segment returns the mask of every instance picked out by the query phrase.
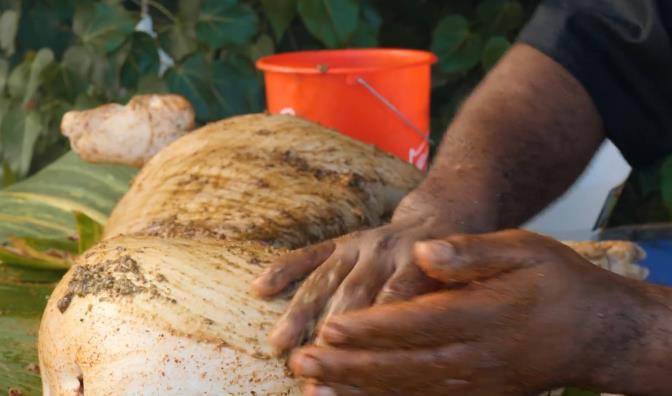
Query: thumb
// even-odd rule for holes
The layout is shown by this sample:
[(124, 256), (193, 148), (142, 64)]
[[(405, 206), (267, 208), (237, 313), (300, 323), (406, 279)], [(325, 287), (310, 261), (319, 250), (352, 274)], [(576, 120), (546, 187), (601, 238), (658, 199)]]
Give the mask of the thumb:
[(526, 231), (518, 230), (511, 230), (493, 233), (477, 235), (456, 235), (441, 239), (416, 242), (414, 246), (414, 261), (427, 275), (446, 284), (467, 283), (472, 281), (494, 277), (506, 272), (528, 267), (544, 261), (548, 256), (549, 239)]

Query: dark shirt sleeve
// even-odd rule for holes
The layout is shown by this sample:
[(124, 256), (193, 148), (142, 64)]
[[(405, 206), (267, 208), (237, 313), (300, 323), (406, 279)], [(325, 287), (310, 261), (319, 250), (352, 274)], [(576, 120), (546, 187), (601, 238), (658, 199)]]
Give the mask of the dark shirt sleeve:
[(534, 47), (553, 58), (567, 69), (587, 90), (601, 115), (608, 136), (619, 148), (628, 161), (634, 166), (650, 165), (672, 153), (672, 44), (670, 40), (672, 29), (672, 0), (543, 0), (531, 20), (521, 33), (518, 40)]

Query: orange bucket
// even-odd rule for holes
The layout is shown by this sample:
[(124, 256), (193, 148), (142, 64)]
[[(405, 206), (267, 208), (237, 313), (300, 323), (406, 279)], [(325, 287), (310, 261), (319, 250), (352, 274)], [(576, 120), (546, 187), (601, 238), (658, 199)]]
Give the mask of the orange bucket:
[(369, 143), (412, 163), (420, 169), (426, 169), (429, 149), (429, 113), (431, 78), (431, 65), (436, 62), (436, 56), (430, 52), (404, 49), (347, 49), (292, 52), (267, 56), (258, 60), (257, 67), (264, 72), (268, 112), (297, 115), (317, 122), (340, 131), (356, 139)]

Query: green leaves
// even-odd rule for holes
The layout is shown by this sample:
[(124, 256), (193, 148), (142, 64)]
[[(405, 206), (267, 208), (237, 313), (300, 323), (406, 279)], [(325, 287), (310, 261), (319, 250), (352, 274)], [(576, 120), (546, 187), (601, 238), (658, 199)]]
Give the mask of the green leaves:
[(188, 57), (168, 71), (166, 75), (166, 81), (171, 92), (180, 94), (184, 96), (190, 101), (196, 112), (198, 119), (203, 120), (207, 120), (211, 119), (209, 89), (210, 91), (209, 80), (210, 70), (205, 55), (198, 53)]
[(460, 15), (450, 15), (440, 20), (433, 33), (432, 50), (435, 54), (441, 58), (447, 58), (461, 47), (469, 35), (469, 21), (464, 17)]
[(43, 48), (37, 52), (31, 63), (25, 88), (23, 100), (24, 105), (33, 98), (37, 90), (43, 81), (43, 72), (54, 60), (54, 55), (51, 49)]
[(19, 25), (19, 13), (14, 10), (7, 10), (0, 15), (0, 49), (8, 56), (14, 55), (15, 47), (15, 40)]
[(130, 44), (130, 50), (121, 70), (121, 81), (122, 85), (128, 88), (133, 88), (137, 86), (140, 78), (144, 75), (157, 75), (159, 70), (159, 60), (158, 47), (156, 41), (152, 37), (145, 33), (141, 32), (134, 32), (131, 38)]
[(105, 165), (97, 165), (85, 163), (74, 154), (69, 153), (34, 175), (26, 179), (0, 191), (0, 243), (7, 240), (10, 236), (38, 238), (59, 239), (69, 238), (77, 234), (75, 220), (72, 213), (76, 211), (84, 213), (99, 223), (104, 224), (109, 214), (119, 198), (127, 191), (129, 182), (138, 170), (129, 167)]
[(78, 239), (78, 252), (79, 254), (83, 253), (102, 239), (103, 231), (103, 226), (82, 212), (76, 211), (74, 213), (76, 224)]
[(52, 73), (50, 81), (51, 91), (60, 97), (70, 102), (75, 101), (78, 96), (87, 90), (89, 83), (90, 75), (95, 56), (91, 51), (82, 46), (72, 46), (67, 49), (63, 55), (62, 61), (52, 69)]
[(246, 72), (244, 68), (227, 63), (220, 60), (215, 62), (212, 67), (212, 72), (213, 94), (216, 99), (216, 103), (214, 115), (216, 119), (223, 118), (238, 114), (257, 111), (261, 110), (260, 106), (261, 88), (259, 77), (253, 72)]
[(92, 246), (101, 240), (103, 233), (103, 226), (82, 212), (76, 210), (72, 212), (76, 226), (76, 244), (74, 241), (75, 235), (63, 238), (23, 237), (9, 236), (6, 242), (0, 245), (0, 264), (4, 264), (19, 267), (44, 270), (65, 271), (72, 265), (75, 254), (82, 254)]
[(178, 19), (175, 23), (170, 26), (164, 33), (160, 35), (160, 41), (162, 48), (166, 50), (172, 56), (174, 60), (178, 61), (182, 59), (187, 55), (195, 51), (197, 48), (196, 34), (195, 27), (187, 22)]
[(433, 38), (432, 50), (439, 58), (439, 66), (441, 70), (447, 73), (458, 73), (467, 71), (473, 67), (479, 62), (481, 50), (483, 45), (481, 36), (470, 32), (469, 25), (469, 21), (464, 17), (460, 15), (449, 15), (441, 20), (434, 31)]
[(273, 29), (276, 39), (280, 40), (294, 18), (297, 12), (297, 0), (261, 0), (261, 1), (265, 14), (269, 21)]
[(460, 14), (447, 15), (440, 20), (433, 33), (431, 50), (439, 56), (439, 71), (454, 76), (470, 72), (480, 64), (483, 72), (489, 70), (510, 47), (517, 31), (522, 27), (524, 20), (524, 14), (522, 4), (517, 0), (482, 0), (476, 5), (475, 10), (476, 17), (471, 20)]
[(85, 45), (88, 45), (105, 52), (111, 52), (119, 48), (129, 35), (132, 33), (137, 20), (118, 3), (106, 2), (94, 2), (93, 4), (87, 3), (78, 7), (75, 13), (73, 23), (73, 30)]
[[(147, 1), (151, 21), (144, 20), (143, 27), (152, 29), (157, 34), (135, 31), (141, 9), (131, 2), (109, 1), (62, 1), (36, 2), (24, 0), (11, 0), (0, 12), (0, 160), (3, 182), (12, 183), (41, 168), (67, 149), (68, 143), (59, 133), (60, 118), (67, 110), (91, 107), (104, 103), (128, 101), (133, 94), (168, 91), (182, 93), (193, 102), (200, 123), (240, 113), (263, 110), (263, 93), (260, 76), (255, 70), (253, 61), (279, 50), (319, 48), (320, 41), (331, 47), (376, 46), (382, 21), (379, 11), (370, 0), (260, 0), (255, 2), (239, 0), (177, 0), (169, 2)], [(3, 125), (2, 119), (11, 109), (12, 114)]]
[(261, 35), (257, 41), (249, 47), (249, 56), (252, 61), (255, 61), (264, 56), (271, 55), (274, 51), (274, 43), (271, 37), (267, 35)]
[(14, 68), (9, 75), (7, 82), (7, 86), (9, 95), (15, 98), (23, 98), (30, 75), (30, 66), (32, 62), (32, 54), (29, 53), (22, 63), (21, 63)]
[(481, 55), (481, 63), (484, 70), (489, 70), (501, 57), (511, 46), (511, 44), (505, 37), (499, 36), (494, 36), (489, 39), (485, 46)]
[(195, 108), (197, 119), (201, 121), (211, 121), (232, 115), (260, 110), (259, 105), (261, 92), (259, 79), (256, 73), (250, 70), (248, 66), (239, 64), (233, 65), (221, 60), (210, 62), (201, 54), (196, 54), (186, 58), (167, 73), (166, 77), (170, 91), (186, 96)]
[[(467, 72), (480, 63), (485, 71), (491, 68), (506, 51), (510, 48), (511, 44), (507, 38), (499, 35), (490, 37), (484, 45), (482, 33), (473, 31), (468, 20), (460, 15), (449, 15), (441, 20), (434, 31), (432, 49), (439, 57), (439, 66), (442, 72), (451, 74)], [(482, 4), (492, 3), (490, 0)]]
[(198, 18), (200, 4), (198, 0), (180, 0), (178, 3), (178, 12), (175, 19), (168, 25), (158, 29), (160, 45), (175, 61), (179, 61), (191, 53), (197, 50), (197, 43), (195, 25)]
[(71, 267), (71, 263), (68, 258), (62, 257), (59, 251), (58, 255), (40, 251), (32, 247), (22, 239), (16, 238), (12, 239), (13, 246), (11, 248), (5, 247), (0, 247), (0, 262), (11, 266), (42, 270), (64, 271)]
[[(61, 274), (41, 271), (36, 274), (45, 278), (34, 281), (36, 271), (9, 269), (0, 271), (0, 337), (0, 382), (3, 386), (2, 391), (6, 393), (9, 386), (20, 390), (24, 396), (42, 394), (40, 376), (36, 371), (26, 369), (34, 366), (37, 362), (37, 332), (39, 325), (39, 320), (53, 286), (45, 281), (55, 282)], [(50, 277), (43, 277), (46, 272)]]
[(42, 129), (41, 121), (39, 113), (32, 111), (27, 112), (21, 111), (19, 107), (14, 107), (3, 118), (0, 128), (0, 133), (3, 151), (3, 155), (13, 173), (20, 177), (27, 176), (32, 159), (34, 145)]
[(376, 47), (378, 44), (378, 34), (383, 21), (381, 16), (375, 8), (370, 3), (366, 2), (361, 5), (361, 12), (362, 16), (359, 21), (356, 29), (350, 41), (350, 44), (357, 47)]
[(218, 48), (231, 45), (241, 45), (248, 41), (253, 37), (257, 30), (258, 19), (256, 14), (247, 4), (240, 4), (235, 0), (204, 0), (201, 5), (201, 9), (196, 26), (196, 34), (198, 39), (213, 48)]
[(332, 48), (344, 46), (349, 40), (357, 28), (359, 11), (359, 1), (355, 0), (298, 0), (298, 11), (307, 29), (317, 38), (328, 47)]
[(489, 33), (498, 34), (508, 34), (520, 28), (524, 21), (524, 15), (522, 6), (518, 0), (486, 0), (481, 2), (477, 8), (478, 21), (482, 24)]
[(10, 69), (10, 65), (8, 61), (4, 59), (0, 59), (0, 95), (4, 93), (7, 82), (9, 75)]

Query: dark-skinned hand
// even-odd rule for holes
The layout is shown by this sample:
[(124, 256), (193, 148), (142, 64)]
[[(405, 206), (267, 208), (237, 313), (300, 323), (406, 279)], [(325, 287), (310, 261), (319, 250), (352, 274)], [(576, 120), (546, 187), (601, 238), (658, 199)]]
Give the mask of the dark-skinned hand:
[(308, 276), (295, 293), (286, 312), (276, 325), (270, 336), (270, 341), (278, 353), (285, 351), (297, 346), (312, 335), (312, 331), (320, 317), (325, 318), (348, 311), (367, 307), (375, 303), (383, 303), (407, 299), (417, 295), (435, 290), (439, 287), (439, 283), (425, 276), (412, 262), (412, 248), (414, 243), (427, 237), (428, 231), (423, 224), (392, 223), (383, 227), (357, 232), (289, 253), (271, 265), (252, 286), (257, 294), (264, 297), (270, 297), (284, 290), (296, 281)]
[(596, 267), (559, 242), (529, 232), (514, 230), (476, 236), (454, 236), (415, 244), (415, 262), (429, 276), (443, 283), (446, 289), (406, 301), (383, 305), (331, 317), (319, 330), (323, 346), (310, 346), (295, 350), (290, 359), (290, 367), (297, 376), (306, 379), (305, 396), (360, 395), (451, 395), (470, 396), (529, 395), (563, 385), (584, 386), (612, 392), (639, 388), (627, 382), (654, 375), (642, 386), (661, 390), (671, 382), (665, 370), (657, 376), (636, 367), (663, 367), (655, 357), (668, 360), (668, 350), (658, 346), (669, 344), (670, 309), (656, 299), (643, 283), (626, 279)]

